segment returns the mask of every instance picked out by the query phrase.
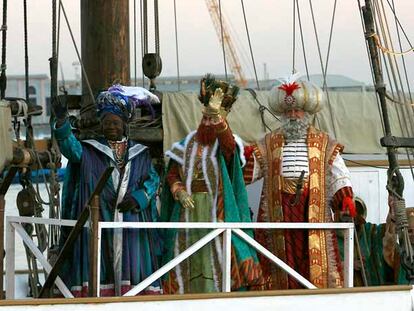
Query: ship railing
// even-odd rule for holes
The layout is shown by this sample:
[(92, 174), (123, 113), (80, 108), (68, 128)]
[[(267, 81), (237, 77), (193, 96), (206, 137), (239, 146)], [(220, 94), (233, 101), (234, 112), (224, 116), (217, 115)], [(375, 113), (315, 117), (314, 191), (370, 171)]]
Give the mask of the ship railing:
[[(96, 269), (100, 271), (101, 248), (102, 230), (108, 229), (210, 229), (211, 231), (181, 253), (127, 292), (123, 296), (135, 296), (200, 249), (219, 236), (223, 234), (222, 283), (222, 292), (231, 292), (231, 247), (233, 234), (242, 239), (308, 289), (316, 289), (315, 285), (310, 282), (242, 230), (249, 229), (271, 230), (280, 229), (288, 230), (297, 229), (320, 230), (340, 230), (344, 232), (344, 287), (353, 287), (354, 241), (354, 223), (240, 223), (170, 222), (98, 222), (97, 260)], [(41, 224), (63, 226), (74, 226), (77, 221), (28, 217), (8, 216), (6, 220), (6, 299), (14, 299), (15, 283), (15, 233), (17, 233), (25, 244), (42, 265), (47, 274), (53, 268), (23, 228), (22, 223)], [(74, 297), (62, 280), (58, 277), (55, 283), (64, 297)], [(97, 277), (97, 284), (100, 284), (100, 273), (96, 273)], [(99, 285), (97, 295), (99, 298)]]

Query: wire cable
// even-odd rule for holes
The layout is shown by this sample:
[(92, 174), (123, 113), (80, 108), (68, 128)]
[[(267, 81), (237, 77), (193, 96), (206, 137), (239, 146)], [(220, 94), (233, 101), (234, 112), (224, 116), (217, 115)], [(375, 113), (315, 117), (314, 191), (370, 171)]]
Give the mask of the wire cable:
[(252, 48), (249, 30), (247, 22), (247, 19), (244, 4), (244, 0), (241, 0), (241, 4), (243, 13), (244, 20), (249, 47), (251, 58), (253, 66), (255, 77), (256, 82), (258, 90), (260, 90), (260, 86), (256, 68), (255, 61)]
[(176, 55), (176, 59), (177, 77), (177, 89), (179, 92), (181, 87), (180, 84), (181, 84), (180, 77), (180, 69), (179, 54), (178, 35), (177, 19), (176, 0), (173, 1), (174, 7), (174, 16), (175, 34), (175, 41)]
[(227, 67), (226, 56), (224, 40), (224, 35), (223, 22), (222, 13), (221, 0), (218, 0), (219, 4), (219, 14), (220, 22), (221, 38), (223, 57), (224, 67), (225, 73), (225, 77), (226, 81), (230, 80), (228, 78)]

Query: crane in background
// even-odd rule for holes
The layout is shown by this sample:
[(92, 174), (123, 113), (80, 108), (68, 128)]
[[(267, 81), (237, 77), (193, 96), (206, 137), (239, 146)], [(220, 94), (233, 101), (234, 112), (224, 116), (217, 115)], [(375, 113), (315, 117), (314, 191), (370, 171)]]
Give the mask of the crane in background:
[(206, 0), (206, 4), (211, 18), (218, 37), (220, 41), (224, 46), (226, 57), (228, 57), (230, 67), (230, 71), (234, 74), (235, 79), (238, 85), (242, 87), (247, 87), (247, 79), (246, 79), (237, 54), (235, 46), (231, 38), (228, 27), (226, 23), (222, 14), (220, 20), (220, 9), (217, 0)]

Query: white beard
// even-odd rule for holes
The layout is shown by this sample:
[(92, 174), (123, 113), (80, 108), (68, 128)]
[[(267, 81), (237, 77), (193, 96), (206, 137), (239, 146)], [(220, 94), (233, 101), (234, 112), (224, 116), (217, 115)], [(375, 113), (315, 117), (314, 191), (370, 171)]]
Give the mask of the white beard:
[(294, 119), (283, 117), (282, 118), (282, 124), (283, 134), (286, 140), (288, 141), (297, 140), (306, 137), (307, 132), (309, 125), (309, 117), (307, 114), (301, 119)]

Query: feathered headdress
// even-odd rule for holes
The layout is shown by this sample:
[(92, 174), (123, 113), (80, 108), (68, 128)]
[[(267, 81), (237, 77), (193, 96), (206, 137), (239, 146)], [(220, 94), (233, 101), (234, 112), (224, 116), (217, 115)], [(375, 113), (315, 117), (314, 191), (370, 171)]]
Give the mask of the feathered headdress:
[(130, 120), (134, 114), (136, 107), (147, 107), (154, 118), (154, 112), (152, 104), (159, 103), (158, 97), (144, 88), (140, 87), (124, 86), (119, 84), (115, 84), (106, 91), (100, 93), (96, 98), (98, 116), (102, 119), (108, 112), (119, 116), (126, 122)]

